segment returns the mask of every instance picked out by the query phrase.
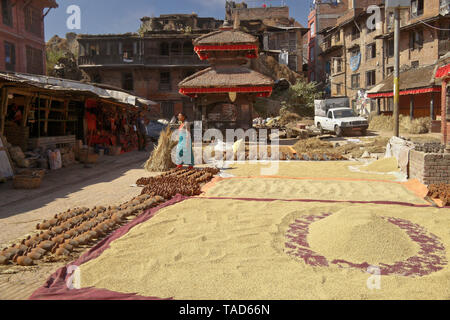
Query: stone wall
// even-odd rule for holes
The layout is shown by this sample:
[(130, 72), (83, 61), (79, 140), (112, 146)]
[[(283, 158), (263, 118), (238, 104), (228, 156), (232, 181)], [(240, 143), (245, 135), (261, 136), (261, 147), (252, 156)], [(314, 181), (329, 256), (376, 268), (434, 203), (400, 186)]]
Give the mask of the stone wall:
[(412, 179), (416, 178), (422, 183), (426, 185), (443, 183), (450, 184), (450, 153), (440, 154), (442, 153), (427, 153), (411, 150), (410, 154), (409, 173), (409, 178)]

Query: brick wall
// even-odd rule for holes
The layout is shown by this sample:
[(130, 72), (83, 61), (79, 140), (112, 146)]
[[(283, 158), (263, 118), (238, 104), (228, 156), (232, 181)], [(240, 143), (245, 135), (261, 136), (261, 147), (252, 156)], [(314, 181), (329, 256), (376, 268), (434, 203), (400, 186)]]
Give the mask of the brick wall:
[(409, 174), (409, 178), (413, 179), (416, 178), (422, 183), (426, 185), (433, 184), (445, 183), (450, 184), (450, 153), (442, 154), (430, 153), (426, 153), (412, 150), (410, 154)]
[[(46, 65), (45, 52), (44, 29), (44, 21), (41, 22), (41, 30), (37, 33), (40, 35), (27, 31), (25, 27), (25, 16), (24, 14), (25, 0), (19, 0), (14, 2), (14, 6), (12, 7), (13, 25), (9, 26), (2, 23), (0, 18), (0, 71), (6, 71), (5, 58), (4, 42), (7, 41), (15, 46), (15, 51), (16, 61), (14, 71), (17, 72), (26, 72), (30, 69), (27, 68), (26, 46), (42, 51), (42, 74), (45, 74)], [(28, 4), (43, 13), (43, 7), (36, 2), (33, 2)]]
[(239, 12), (239, 19), (243, 20), (262, 19), (276, 19), (282, 18), (289, 19), (289, 7), (285, 6), (286, 7), (282, 7), (250, 8), (233, 8), (233, 16), (231, 17), (228, 16), (227, 19), (234, 20), (234, 16), (235, 12)]

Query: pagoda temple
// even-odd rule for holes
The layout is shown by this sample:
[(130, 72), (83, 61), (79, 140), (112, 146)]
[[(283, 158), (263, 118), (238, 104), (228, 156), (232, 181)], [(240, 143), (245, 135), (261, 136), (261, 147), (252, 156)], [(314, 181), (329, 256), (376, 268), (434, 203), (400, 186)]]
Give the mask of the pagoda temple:
[(274, 83), (272, 79), (249, 68), (250, 60), (258, 57), (259, 45), (258, 38), (232, 28), (226, 21), (219, 30), (199, 37), (193, 41), (195, 51), (202, 60), (208, 60), (212, 66), (188, 77), (179, 83), (180, 93), (194, 99), (194, 108), (195, 120), (202, 120), (204, 129), (215, 128), (220, 130), (241, 128), (248, 129), (252, 127), (253, 105), (257, 97), (267, 97), (271, 95)]

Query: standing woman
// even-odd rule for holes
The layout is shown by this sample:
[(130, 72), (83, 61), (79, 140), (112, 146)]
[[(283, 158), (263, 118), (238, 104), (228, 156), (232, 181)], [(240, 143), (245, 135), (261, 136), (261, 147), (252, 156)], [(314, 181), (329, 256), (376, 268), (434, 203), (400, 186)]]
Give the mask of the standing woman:
[(179, 130), (178, 128), (179, 134), (179, 140), (176, 151), (177, 152), (176, 163), (179, 168), (184, 165), (188, 165), (191, 170), (194, 164), (194, 156), (193, 154), (192, 143), (190, 125), (188, 121), (186, 121), (187, 118), (185, 114), (179, 112), (178, 119), (180, 123)]

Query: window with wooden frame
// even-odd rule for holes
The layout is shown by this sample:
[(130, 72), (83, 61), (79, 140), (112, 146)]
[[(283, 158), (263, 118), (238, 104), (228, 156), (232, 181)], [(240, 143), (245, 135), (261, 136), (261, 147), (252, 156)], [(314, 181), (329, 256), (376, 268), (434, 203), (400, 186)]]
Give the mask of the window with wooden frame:
[(25, 26), (25, 30), (38, 36), (42, 35), (41, 34), (42, 24), (42, 11), (38, 9), (34, 8), (30, 5), (29, 5), (24, 8)]
[(450, 40), (450, 22), (441, 22), (440, 25), (440, 29), (438, 33), (439, 39), (440, 40)]
[(160, 45), (160, 55), (163, 56), (168, 56), (169, 54), (169, 44), (166, 42), (162, 42)]
[(133, 91), (134, 89), (134, 83), (133, 74), (129, 72), (125, 73), (123, 73), (122, 78), (122, 87), (124, 90)]
[(338, 95), (338, 96), (342, 94), (342, 84), (336, 84), (336, 95)]
[(9, 42), (5, 41), (4, 43), (5, 59), (5, 70), (14, 72), (15, 71), (16, 59), (15, 49), (15, 45)]
[(410, 48), (411, 50), (420, 49), (423, 47), (424, 39), (424, 37), (423, 30), (415, 30), (410, 32)]
[(334, 36), (335, 38), (335, 43), (339, 43), (341, 39), (340, 38), (340, 30), (336, 32)]
[(389, 57), (393, 57), (394, 55), (394, 39), (392, 38), (390, 39), (388, 39), (387, 42), (386, 51), (386, 55)]
[(183, 45), (183, 55), (193, 55), (194, 53), (194, 47), (192, 42), (190, 41), (185, 41)]
[(376, 43), (372, 43), (366, 46), (366, 60), (370, 60), (371, 59), (376, 58)]
[(374, 86), (376, 83), (376, 72), (375, 70), (371, 70), (366, 72), (366, 86)]
[(181, 45), (180, 43), (176, 41), (176, 42), (171, 43), (170, 52), (171, 55), (180, 55), (181, 53)]
[(170, 72), (162, 72), (161, 71), (160, 76), (159, 90), (164, 91), (170, 91), (171, 89), (171, 76)]
[(387, 76), (388, 76), (394, 72), (394, 67), (387, 67)]
[(414, 18), (423, 15), (424, 11), (424, 0), (412, 0), (411, 3), (411, 17)]
[(171, 119), (174, 115), (175, 117), (174, 110), (174, 103), (171, 101), (165, 101), (161, 103), (161, 111), (163, 118), (167, 119)]
[(393, 97), (389, 97), (388, 99), (387, 97), (386, 104), (386, 110), (384, 111), (393, 111), (394, 103)]
[(351, 38), (352, 40), (356, 40), (356, 39), (360, 38), (360, 29), (356, 25), (352, 27), (352, 31)]
[(353, 74), (351, 77), (351, 85), (352, 89), (359, 89), (360, 87), (360, 74)]
[(27, 69), (27, 73), (34, 74), (44, 74), (43, 65), (43, 54), (42, 50), (34, 48), (30, 46), (26, 46), (26, 55)]
[(2, 20), (3, 24), (8, 26), (13, 27), (13, 20), (12, 7), (11, 0), (1, 0), (2, 18)]
[(333, 58), (333, 71), (332, 69), (333, 74), (339, 73), (342, 72), (342, 58), (338, 57), (339, 58)]

